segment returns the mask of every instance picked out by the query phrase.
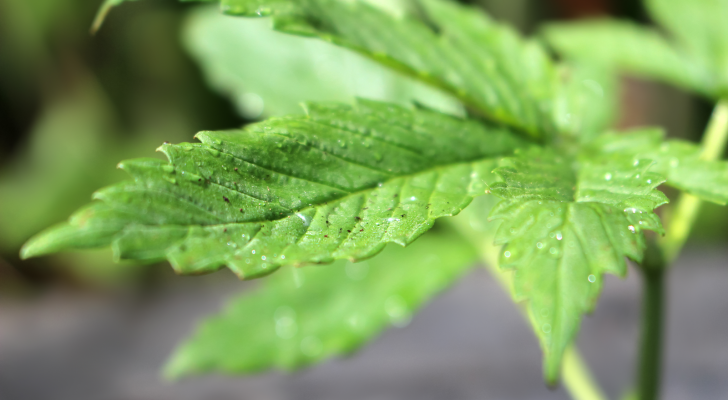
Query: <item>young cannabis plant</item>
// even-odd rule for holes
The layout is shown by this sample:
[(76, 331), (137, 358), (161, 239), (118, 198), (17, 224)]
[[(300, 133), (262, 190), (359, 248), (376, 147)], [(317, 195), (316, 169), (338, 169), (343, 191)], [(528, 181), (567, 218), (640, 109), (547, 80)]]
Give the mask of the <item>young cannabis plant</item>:
[[(274, 118), (236, 130), (197, 133), (198, 143), (165, 144), (159, 148), (169, 160), (139, 159), (119, 163), (134, 179), (100, 190), (92, 202), (63, 223), (32, 238), (21, 251), (24, 258), (65, 250), (112, 246), (116, 259), (152, 262), (167, 259), (179, 274), (201, 274), (227, 267), (242, 279), (260, 278), (286, 266), (365, 260), (378, 254), (389, 243), (418, 247), (439, 257), (424, 257), (415, 249), (389, 249), (366, 263), (340, 263), (333, 273), (317, 267), (279, 271), (258, 293), (236, 302), (224, 315), (209, 322), (173, 359), (167, 370), (173, 376), (212, 370), (243, 372), (275, 367), (294, 368), (352, 350), (387, 325), (405, 323), (412, 310), (462, 274), (474, 260), (473, 248), (444, 231), (420, 237), (440, 218), (457, 215), (479, 195), (499, 198), (488, 217), (501, 223), (494, 240), (501, 247), (496, 258), (500, 267), (509, 271), (513, 297), (523, 305), (544, 352), (544, 375), (549, 384), (557, 381), (565, 351), (572, 344), (583, 315), (594, 309), (605, 273), (625, 276), (627, 257), (639, 264), (653, 288), (653, 322), (645, 332), (659, 336), (659, 289), (661, 272), (683, 244), (692, 221), (674, 212), (665, 241), (646, 232), (666, 233), (655, 210), (669, 200), (657, 187), (664, 184), (711, 202), (728, 202), (728, 164), (717, 161), (726, 135), (728, 109), (719, 107), (704, 147), (665, 137), (659, 128), (603, 133), (599, 104), (590, 104), (596, 82), (580, 79), (579, 70), (555, 63), (538, 42), (525, 39), (476, 10), (444, 0), (418, 0), (397, 14), (363, 0), (220, 0), (221, 10), (230, 15), (270, 18), (276, 31), (320, 39), (351, 50), (398, 72), (449, 94), (461, 104), (467, 116), (453, 116), (421, 106), (412, 107), (361, 99), (354, 104), (307, 103), (303, 115)], [(609, 23), (565, 29), (557, 48), (582, 49), (610, 62), (673, 81), (717, 99), (728, 93), (728, 34), (707, 3), (728, 8), (727, 1), (663, 1), (651, 3), (681, 40), (679, 49), (640, 28)], [(634, 33), (627, 46), (589, 39), (579, 43), (567, 29), (580, 29), (582, 39), (589, 31), (615, 41)], [(647, 351), (644, 376), (659, 371), (659, 340)], [(643, 377), (639, 389), (644, 400), (658, 383)], [(673, 14), (692, 17), (690, 28), (702, 34), (688, 34)], [(613, 27), (619, 34), (603, 33)]]

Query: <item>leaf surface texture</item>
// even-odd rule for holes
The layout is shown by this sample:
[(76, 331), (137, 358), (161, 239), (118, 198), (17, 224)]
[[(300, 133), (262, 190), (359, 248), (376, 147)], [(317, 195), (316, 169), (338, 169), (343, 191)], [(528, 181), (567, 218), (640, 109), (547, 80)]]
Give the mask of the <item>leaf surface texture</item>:
[(306, 115), (272, 119), (235, 131), (203, 132), (197, 135), (202, 144), (163, 145), (160, 149), (171, 160), (141, 159), (123, 162), (119, 165), (135, 179), (96, 192), (97, 201), (77, 212), (69, 221), (33, 238), (23, 249), (24, 258), (72, 248), (112, 246), (118, 259), (150, 261), (169, 260), (178, 273), (206, 273), (226, 265), (243, 279), (265, 275), (286, 264), (324, 263), (340, 259), (365, 259), (379, 252), (388, 241), (406, 245), (430, 228), (436, 218), (458, 214), (475, 196), (483, 194), (496, 161), (525, 143), (507, 130), (433, 112), (362, 100), (355, 106), (328, 104), (308, 104)]
[(654, 188), (663, 181), (659, 175), (649, 172), (650, 162), (623, 157), (614, 157), (592, 160), (587, 157), (572, 158), (560, 155), (550, 150), (533, 149), (521, 152), (517, 157), (504, 159), (495, 171), (503, 180), (491, 185), (492, 192), (504, 200), (492, 210), (490, 218), (502, 220), (496, 236), (496, 243), (505, 245), (499, 261), (501, 268), (514, 269), (513, 294), (516, 301), (527, 301), (528, 314), (545, 353), (544, 367), (546, 379), (553, 382), (557, 379), (563, 351), (572, 341), (580, 323), (582, 314), (591, 310), (600, 291), (603, 272), (623, 276), (626, 271), (625, 257), (641, 260), (644, 241), (642, 230), (649, 229), (661, 232), (662, 228), (659, 219), (651, 210), (668, 201), (666, 197)]

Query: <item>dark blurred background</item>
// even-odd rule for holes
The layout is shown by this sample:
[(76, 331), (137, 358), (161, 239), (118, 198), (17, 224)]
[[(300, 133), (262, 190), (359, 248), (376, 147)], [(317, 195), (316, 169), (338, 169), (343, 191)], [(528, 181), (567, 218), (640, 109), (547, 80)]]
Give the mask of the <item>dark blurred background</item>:
[[(215, 82), (215, 72), (204, 72), (194, 55), (190, 16), (199, 6), (160, 0), (138, 1), (115, 9), (97, 35), (88, 34), (100, 0), (0, 0), (0, 399), (394, 399), (567, 399), (563, 389), (549, 390), (541, 384), (539, 347), (508, 297), (484, 271), (478, 271), (428, 306), (407, 328), (391, 331), (348, 361), (338, 360), (291, 377), (274, 374), (242, 379), (205, 377), (174, 384), (160, 380), (157, 371), (176, 343), (190, 333), (197, 318), (218, 310), (227, 296), (249, 287), (224, 272), (201, 278), (176, 277), (166, 265), (113, 265), (109, 251), (83, 252), (19, 261), (18, 248), (33, 234), (68, 217), (71, 212), (88, 201), (92, 191), (126, 177), (114, 167), (119, 160), (136, 157), (160, 157), (153, 150), (164, 141), (190, 141), (198, 130), (230, 128), (274, 112), (255, 109), (260, 97), (238, 96)], [(725, 246), (728, 216), (723, 208), (706, 204), (687, 250), (671, 276), (666, 399), (728, 399), (728, 297), (723, 293), (728, 284)], [(639, 305), (639, 288), (633, 272), (628, 280), (608, 279), (603, 301), (582, 330), (580, 345), (608, 393), (616, 399), (631, 380)], [(694, 95), (663, 85), (623, 76), (620, 85), (618, 127), (659, 124), (672, 136), (699, 140), (712, 106)], [(523, 32), (533, 35), (544, 21), (610, 15), (651, 24), (638, 0), (470, 0), (499, 19), (510, 22)]]

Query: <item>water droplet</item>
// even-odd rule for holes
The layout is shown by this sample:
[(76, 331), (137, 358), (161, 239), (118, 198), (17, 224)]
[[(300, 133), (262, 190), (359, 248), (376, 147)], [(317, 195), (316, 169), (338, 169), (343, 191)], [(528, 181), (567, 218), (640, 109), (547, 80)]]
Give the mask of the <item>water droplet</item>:
[(505, 257), (508, 258), (512, 255), (511, 254), (510, 251), (505, 251), (504, 254)]
[(631, 233), (635, 233), (636, 231), (635, 227), (633, 225), (629, 225), (628, 228)]
[(261, 256), (261, 260), (266, 260), (266, 256)]
[(281, 257), (281, 259), (285, 259), (285, 255), (281, 255), (280, 259)]
[(651, 179), (648, 179), (646, 182), (649, 184), (653, 183), (652, 182)]
[(323, 345), (321, 341), (318, 337), (314, 336), (308, 336), (301, 340), (300, 349), (303, 354), (309, 357), (317, 357), (321, 353), (323, 349)]
[(415, 201), (417, 199), (415, 198), (417, 197), (414, 196), (410, 197), (411, 202), (412, 201)]
[(610, 173), (606, 173), (604, 178), (608, 181), (612, 179), (612, 174)]
[(640, 162), (638, 161), (640, 160), (635, 160), (633, 164), (633, 166), (638, 166)]
[(300, 213), (296, 213), (295, 215), (299, 217), (303, 222), (304, 227), (308, 227), (309, 226), (311, 221), (305, 216), (304, 215)]
[(551, 331), (551, 325), (547, 323), (546, 323), (542, 325), (542, 331), (545, 333), (550, 333)]
[(589, 282), (594, 283), (596, 280), (596, 276), (592, 274), (588, 276), (588, 280)]
[(555, 255), (559, 252), (558, 251), (555, 247), (551, 247), (549, 250), (550, 254)]
[(252, 250), (252, 254), (256, 254), (256, 250)]
[(539, 249), (543, 248), (543, 244), (541, 242), (537, 242), (536, 247)]
[(556, 235), (556, 239), (558, 240), (562, 240), (563, 238), (562, 234), (561, 232), (557, 232)]

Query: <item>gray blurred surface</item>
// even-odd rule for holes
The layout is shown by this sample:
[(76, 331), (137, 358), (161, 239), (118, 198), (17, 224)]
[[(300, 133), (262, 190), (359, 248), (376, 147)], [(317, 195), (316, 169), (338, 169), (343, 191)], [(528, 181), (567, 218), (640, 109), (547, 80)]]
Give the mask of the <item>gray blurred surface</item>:
[[(196, 320), (221, 308), (226, 298), (248, 287), (223, 272), (202, 278), (177, 278), (151, 297), (141, 299), (73, 294), (59, 289), (27, 302), (0, 302), (0, 400), (140, 400), (145, 399), (198, 400), (254, 399), (258, 400), (499, 399), (568, 399), (564, 389), (549, 390), (541, 383), (540, 352), (536, 342), (514, 305), (484, 270), (477, 270), (425, 307), (406, 328), (390, 330), (351, 358), (331, 361), (295, 375), (273, 373), (243, 378), (208, 376), (170, 384), (159, 378), (158, 370), (177, 343), (192, 332)], [(688, 250), (670, 276), (665, 388), (665, 400), (728, 399), (728, 251), (692, 249)], [(640, 289), (634, 269), (628, 279), (607, 278), (604, 294), (595, 314), (587, 318), (578, 339), (582, 352), (608, 394), (615, 399), (632, 380), (636, 344)]]

